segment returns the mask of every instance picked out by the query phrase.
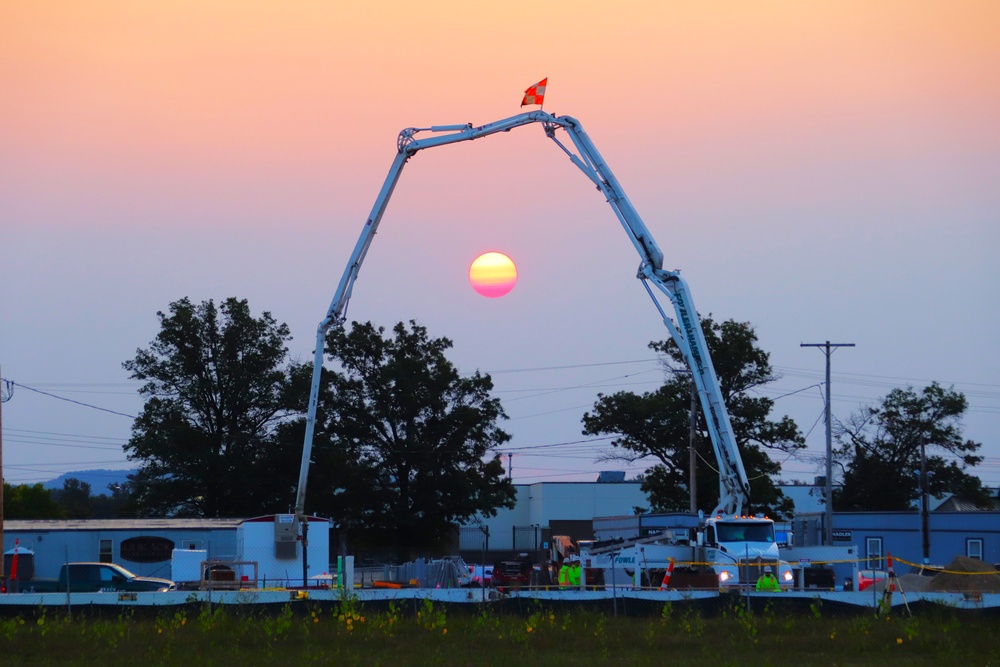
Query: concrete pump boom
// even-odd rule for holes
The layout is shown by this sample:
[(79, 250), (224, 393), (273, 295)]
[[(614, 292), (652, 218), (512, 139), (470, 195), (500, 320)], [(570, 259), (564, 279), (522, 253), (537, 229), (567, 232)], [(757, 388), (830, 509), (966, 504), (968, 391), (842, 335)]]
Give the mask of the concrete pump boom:
[[(681, 350), (691, 370), (720, 470), (720, 502), (713, 514), (740, 514), (749, 497), (749, 482), (735, 441), (721, 390), (701, 327), (701, 323), (686, 283), (678, 272), (663, 269), (663, 254), (611, 171), (578, 121), (570, 116), (555, 116), (543, 111), (531, 111), (478, 127), (468, 124), (405, 129), (399, 134), (395, 158), (346, 267), (329, 308), (317, 331), (311, 388), (295, 508), (305, 534), (305, 497), (313, 442), (326, 335), (331, 328), (343, 324), (348, 303), (362, 264), (406, 162), (420, 150), (479, 138), (534, 123), (541, 123), (545, 133), (596, 186), (605, 196), (641, 258), (637, 276), (644, 284), (670, 334)], [(667, 315), (647, 284), (654, 284), (673, 304), (677, 322)], [(578, 152), (570, 151), (555, 134), (559, 127), (566, 132)], [(417, 139), (419, 132), (432, 132), (436, 135)]]

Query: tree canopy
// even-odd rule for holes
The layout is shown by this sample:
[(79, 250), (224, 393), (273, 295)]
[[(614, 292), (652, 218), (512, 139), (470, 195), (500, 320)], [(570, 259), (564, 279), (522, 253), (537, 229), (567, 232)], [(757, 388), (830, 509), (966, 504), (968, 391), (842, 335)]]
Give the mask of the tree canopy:
[(40, 483), (33, 484), (13, 485), (4, 482), (3, 488), (4, 500), (4, 514), (6, 519), (59, 519), (64, 518), (63, 509), (54, 501), (52, 491), (46, 488)]
[(130, 460), (140, 461), (140, 468), (128, 481), (135, 512), (140, 515), (224, 517), (266, 513), (287, 508), (293, 492), (298, 457), (280, 449), (276, 436), (277, 426), (289, 414), (290, 380), (286, 360), (289, 329), (266, 312), (254, 318), (246, 301), (228, 297), (218, 308), (211, 299), (196, 305), (186, 298), (170, 304), (168, 313), (157, 312), (161, 329), (147, 349), (138, 349), (135, 358), (122, 364), (134, 379), (146, 382), (139, 391), (146, 398), (143, 410), (133, 424), (131, 437), (125, 448)]
[(62, 489), (54, 492), (53, 497), (55, 501), (62, 509), (67, 519), (85, 519), (90, 518), (92, 513), (91, 500), (91, 484), (75, 478), (69, 478), (64, 481)]
[[(584, 435), (615, 435), (607, 459), (633, 461), (651, 458), (656, 462), (642, 477), (643, 487), (654, 511), (687, 511), (690, 506), (689, 457), (691, 402), (691, 380), (681, 351), (673, 340), (650, 342), (650, 348), (662, 354), (667, 373), (665, 383), (657, 390), (640, 395), (630, 392), (618, 392), (610, 396), (600, 395), (592, 410), (583, 416)], [(769, 355), (758, 347), (756, 333), (751, 325), (730, 320), (718, 323), (709, 317), (702, 319), (702, 327), (728, 409), (733, 430), (751, 486), (752, 509), (778, 515), (791, 511), (791, 503), (776, 487), (772, 477), (780, 472), (780, 464), (771, 459), (766, 450), (791, 452), (804, 446), (804, 440), (793, 420), (786, 416), (776, 420), (770, 418), (774, 403), (772, 399), (754, 394), (755, 390), (777, 379), (769, 361)], [(698, 460), (696, 469), (697, 505), (701, 510), (715, 508), (719, 498), (719, 480), (713, 451), (703, 416), (699, 408), (695, 444)]]
[(840, 511), (899, 511), (911, 509), (920, 496), (921, 447), (925, 453), (929, 495), (956, 494), (983, 507), (989, 506), (990, 499), (980, 480), (965, 471), (983, 461), (976, 453), (982, 445), (963, 438), (961, 419), (968, 406), (963, 394), (951, 388), (943, 388), (936, 382), (918, 391), (911, 387), (893, 389), (879, 404), (865, 407), (836, 428), (838, 447), (834, 457), (844, 468), (843, 487), (834, 490), (834, 507)]
[(128, 516), (130, 512), (130, 497), (127, 485), (109, 484), (107, 488), (110, 493), (93, 495), (91, 484), (76, 478), (71, 477), (64, 480), (62, 488), (51, 491), (53, 501), (60, 507), (63, 517), (70, 519), (108, 519)]
[(339, 364), (339, 370), (324, 370), (307, 504), (309, 511), (330, 515), (342, 529), (366, 529), (369, 539), (381, 546), (394, 549), (399, 560), (442, 545), (452, 536), (455, 525), (479, 513), (492, 517), (498, 508), (513, 506), (514, 490), (494, 449), (511, 439), (496, 423), (506, 417), (499, 400), (491, 396), (492, 379), (478, 372), (463, 377), (444, 354), (453, 344), (448, 338), (430, 338), (425, 328), (413, 322), (396, 324), (389, 336), (383, 327), (353, 322), (349, 332), (339, 327), (328, 332), (327, 353)]

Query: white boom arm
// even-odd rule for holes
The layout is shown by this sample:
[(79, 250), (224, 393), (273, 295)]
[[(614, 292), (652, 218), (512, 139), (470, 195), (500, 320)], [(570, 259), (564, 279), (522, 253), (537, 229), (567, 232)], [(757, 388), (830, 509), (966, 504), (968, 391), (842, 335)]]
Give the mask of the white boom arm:
[[(423, 149), (475, 139), (537, 122), (542, 124), (546, 135), (566, 153), (571, 161), (603, 192), (641, 258), (637, 278), (655, 285), (673, 304), (680, 328), (664, 311), (648, 286), (644, 283), (669, 332), (682, 351), (692, 372), (720, 469), (720, 502), (714, 513), (740, 514), (749, 496), (749, 484), (734, 437), (720, 387), (708, 350), (699, 318), (686, 283), (677, 272), (662, 269), (663, 255), (615, 177), (577, 120), (568, 116), (555, 116), (543, 111), (532, 111), (478, 127), (467, 124), (404, 129), (397, 139), (397, 153), (340, 281), (326, 316), (318, 326), (311, 388), (295, 509), (296, 515), (303, 518), (325, 346), (325, 337), (330, 328), (343, 322), (353, 286), (403, 168), (410, 157)], [(558, 127), (567, 132), (579, 154), (566, 148), (555, 135)], [(437, 135), (416, 140), (417, 132), (431, 131)]]

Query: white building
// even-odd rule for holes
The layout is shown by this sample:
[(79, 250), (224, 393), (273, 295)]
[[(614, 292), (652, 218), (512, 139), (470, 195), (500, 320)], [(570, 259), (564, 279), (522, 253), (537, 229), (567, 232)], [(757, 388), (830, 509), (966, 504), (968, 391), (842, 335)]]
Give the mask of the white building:
[(480, 551), (497, 552), (530, 552), (546, 548), (551, 535), (565, 534), (577, 539), (590, 539), (593, 535), (593, 518), (599, 516), (631, 515), (639, 508), (648, 512), (649, 504), (637, 481), (599, 481), (595, 482), (545, 482), (515, 485), (516, 503), (512, 509), (501, 509), (495, 517), (489, 518), (478, 517), (461, 528), (460, 549), (472, 555)]

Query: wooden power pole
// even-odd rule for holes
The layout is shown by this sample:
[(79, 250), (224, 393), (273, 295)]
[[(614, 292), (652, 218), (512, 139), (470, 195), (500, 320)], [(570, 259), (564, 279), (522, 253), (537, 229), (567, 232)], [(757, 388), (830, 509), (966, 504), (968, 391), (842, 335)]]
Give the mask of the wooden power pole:
[(831, 366), (830, 357), (835, 348), (844, 347), (855, 347), (853, 343), (845, 343), (833, 344), (827, 341), (825, 343), (807, 344), (800, 344), (800, 347), (814, 347), (821, 348), (826, 357), (826, 369), (825, 380), (826, 388), (825, 395), (826, 449), (825, 507), (825, 529), (824, 544), (831, 547), (833, 542), (832, 533), (833, 512), (832, 493), (832, 428), (831, 405)]
[(4, 551), (4, 534), (3, 477), (2, 454), (2, 405), (9, 397), (5, 398), (3, 394), (3, 389), (4, 381), (0, 372), (0, 581), (5, 581), (6, 577)]

